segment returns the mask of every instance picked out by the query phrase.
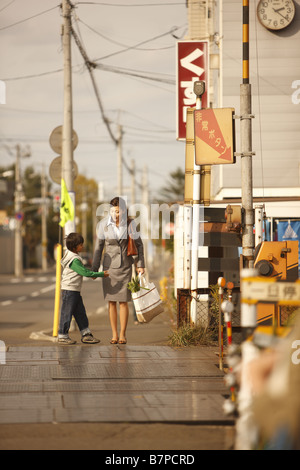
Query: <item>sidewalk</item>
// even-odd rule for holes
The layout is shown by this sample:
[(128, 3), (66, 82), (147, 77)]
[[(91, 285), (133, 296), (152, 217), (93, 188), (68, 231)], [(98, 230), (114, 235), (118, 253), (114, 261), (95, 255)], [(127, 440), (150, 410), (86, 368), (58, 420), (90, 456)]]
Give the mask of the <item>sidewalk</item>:
[(73, 346), (60, 346), (51, 341), (31, 340), (25, 344), (7, 345), (6, 363), (0, 366), (0, 449), (165, 449), (169, 450), (184, 449), (232, 449), (234, 434), (234, 421), (224, 415), (222, 408), (224, 397), (228, 392), (223, 383), (223, 374), (218, 367), (217, 348), (205, 347), (175, 348), (168, 346), (167, 340), (171, 332), (169, 316), (164, 313), (148, 324), (134, 325), (131, 319), (128, 329), (127, 345), (109, 345), (110, 331), (106, 317), (95, 315), (90, 318), (94, 335), (102, 340), (99, 345), (82, 345), (77, 330), (70, 335), (79, 342)]

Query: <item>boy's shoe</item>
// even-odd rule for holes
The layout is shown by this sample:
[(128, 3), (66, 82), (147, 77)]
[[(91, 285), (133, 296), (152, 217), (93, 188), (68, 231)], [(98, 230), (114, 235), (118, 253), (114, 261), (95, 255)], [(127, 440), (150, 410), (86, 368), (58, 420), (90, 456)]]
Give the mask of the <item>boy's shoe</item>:
[(61, 337), (63, 338), (58, 338), (58, 343), (60, 344), (67, 345), (71, 345), (76, 344), (76, 341), (71, 339), (70, 337)]
[(83, 336), (82, 335), (81, 342), (84, 343), (89, 344), (93, 344), (100, 343), (100, 340), (96, 338), (95, 339), (91, 333), (90, 333), (88, 334), (87, 334)]

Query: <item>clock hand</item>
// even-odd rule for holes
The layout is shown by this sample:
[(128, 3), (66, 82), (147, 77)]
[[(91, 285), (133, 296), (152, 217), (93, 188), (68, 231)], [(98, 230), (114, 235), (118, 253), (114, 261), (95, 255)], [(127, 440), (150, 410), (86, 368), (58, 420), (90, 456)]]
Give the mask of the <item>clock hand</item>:
[(282, 18), (286, 19), (286, 17), (280, 13), (280, 10), (285, 9), (283, 8), (277, 9), (277, 10), (273, 8), (273, 11), (277, 13), (281, 16), (282, 16)]

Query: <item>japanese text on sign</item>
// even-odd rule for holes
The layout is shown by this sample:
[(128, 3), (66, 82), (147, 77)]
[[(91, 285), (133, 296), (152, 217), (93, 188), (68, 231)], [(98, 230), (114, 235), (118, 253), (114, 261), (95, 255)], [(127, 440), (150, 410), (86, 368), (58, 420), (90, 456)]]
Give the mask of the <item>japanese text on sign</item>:
[[(202, 80), (208, 83), (208, 73), (209, 69), (208, 60), (208, 41), (178, 41), (177, 46), (177, 139), (185, 139), (186, 135), (186, 116), (187, 108), (195, 106), (196, 102), (196, 96), (194, 93), (194, 82), (197, 81)], [(206, 90), (202, 97), (202, 107), (207, 107), (208, 101), (208, 93)]]
[(300, 282), (278, 282), (270, 280), (261, 280), (260, 278), (244, 279), (241, 284), (242, 294), (242, 302), (247, 303), (255, 303), (262, 301), (276, 302), (280, 304), (285, 304), (300, 305)]
[(234, 108), (217, 108), (215, 109), (207, 109), (195, 110), (194, 114), (195, 124), (195, 141), (196, 163), (199, 165), (226, 164), (235, 162), (234, 155), (234, 144), (235, 140), (234, 135), (234, 127), (233, 120)]

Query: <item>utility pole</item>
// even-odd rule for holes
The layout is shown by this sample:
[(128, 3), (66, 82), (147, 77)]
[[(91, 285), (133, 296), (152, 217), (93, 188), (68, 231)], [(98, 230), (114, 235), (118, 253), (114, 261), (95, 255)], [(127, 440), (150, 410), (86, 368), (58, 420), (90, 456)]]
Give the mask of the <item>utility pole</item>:
[(136, 186), (135, 177), (135, 161), (133, 158), (131, 161), (131, 205), (134, 205), (136, 202), (136, 197), (135, 184)]
[(249, 0), (243, 0), (243, 82), (240, 86), (240, 108), (241, 120), (240, 124), (241, 142), (241, 159), (242, 207), (244, 210), (244, 220), (242, 234), (243, 264), (245, 268), (252, 268), (254, 264), (254, 236), (253, 231), (254, 221), (253, 198), (252, 156), (252, 120), (253, 116), (251, 113), (251, 86), (249, 82)]
[(123, 172), (122, 163), (123, 165), (122, 156), (122, 136), (123, 134), (122, 127), (120, 124), (118, 127), (119, 131), (118, 144), (117, 142), (118, 154), (118, 194), (120, 197), (123, 193)]
[(45, 172), (45, 167), (44, 163), (42, 167), (41, 188), (42, 208), (41, 221), (42, 243), (42, 271), (46, 272), (47, 268), (47, 209), (46, 196), (47, 190), (46, 186), (47, 182)]
[[(64, 114), (62, 140), (62, 177), (64, 180), (68, 191), (73, 201), (74, 207), (75, 208), (74, 178), (73, 175), (73, 123), (72, 98), (72, 84), (71, 61), (71, 16), (72, 6), (69, 0), (63, 0), (63, 16), (64, 20), (63, 29), (63, 42), (64, 64)], [(75, 231), (75, 216), (73, 221), (68, 221), (65, 226), (65, 230), (66, 234)]]
[(14, 273), (16, 277), (23, 277), (23, 253), (22, 230), (21, 205), (21, 197), (22, 189), (20, 173), (20, 160), (21, 156), (20, 151), (20, 146), (17, 144), (16, 151), (15, 176), (15, 220), (15, 252)]
[(16, 150), (15, 175), (15, 191), (14, 198), (15, 220), (15, 252), (14, 269), (14, 273), (16, 277), (23, 277), (23, 252), (22, 229), (22, 223), (23, 215), (21, 211), (22, 207), (22, 195), (23, 197), (22, 187), (20, 167), (20, 163), (21, 157), (30, 157), (30, 151), (28, 150), (22, 153), (20, 145), (16, 145)]
[(83, 192), (83, 196), (81, 205), (81, 209), (82, 227), (82, 235), (85, 241), (86, 244), (87, 242), (87, 209), (88, 211), (87, 195), (86, 188), (84, 188)]
[(142, 179), (142, 201), (143, 209), (141, 213), (142, 220), (140, 225), (141, 237), (143, 238), (144, 252), (146, 262), (146, 266), (150, 266), (150, 261), (148, 258), (149, 248), (149, 208), (150, 210), (149, 203), (149, 192), (148, 173), (148, 169), (147, 165), (144, 165)]

